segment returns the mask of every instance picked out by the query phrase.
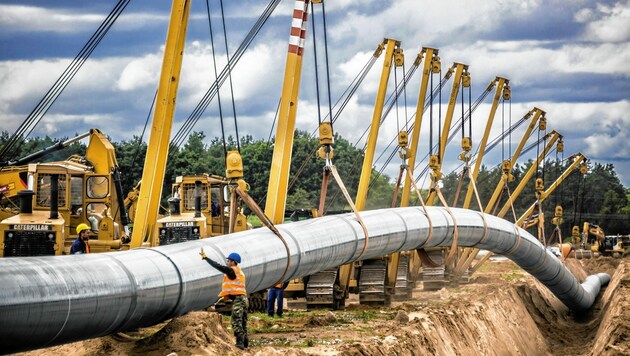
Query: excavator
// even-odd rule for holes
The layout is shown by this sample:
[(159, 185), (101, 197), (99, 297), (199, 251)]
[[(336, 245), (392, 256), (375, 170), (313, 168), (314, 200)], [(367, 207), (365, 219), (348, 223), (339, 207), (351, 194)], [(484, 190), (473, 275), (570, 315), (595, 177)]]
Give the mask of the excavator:
[(606, 236), (603, 228), (598, 225), (592, 224), (588, 222), (583, 222), (582, 237), (585, 244), (590, 245), (590, 249), (595, 257), (602, 256), (611, 256), (617, 258), (621, 257), (624, 253), (624, 249), (623, 236), (615, 235)]

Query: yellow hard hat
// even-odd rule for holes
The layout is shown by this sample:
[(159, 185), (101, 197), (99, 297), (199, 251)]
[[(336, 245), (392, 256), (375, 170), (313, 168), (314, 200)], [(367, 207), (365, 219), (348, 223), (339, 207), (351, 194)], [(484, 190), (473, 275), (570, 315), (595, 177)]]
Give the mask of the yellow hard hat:
[(78, 235), (79, 234), (83, 231), (85, 230), (89, 230), (90, 228), (87, 224), (83, 223), (81, 223), (76, 227), (76, 231)]

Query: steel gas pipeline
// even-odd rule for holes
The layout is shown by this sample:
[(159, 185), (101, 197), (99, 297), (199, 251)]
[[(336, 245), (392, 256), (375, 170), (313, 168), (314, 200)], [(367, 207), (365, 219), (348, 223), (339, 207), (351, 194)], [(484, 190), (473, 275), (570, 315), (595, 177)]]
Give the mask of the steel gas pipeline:
[[(222, 262), (230, 252), (237, 251), (242, 257), (242, 267), (247, 277), (247, 291), (254, 292), (270, 287), (283, 275), (287, 264), (287, 253), (281, 240), (265, 227), (218, 237), (147, 249), (143, 248), (122, 252), (81, 255), (14, 258), (0, 258), (0, 352), (14, 352), (34, 349), (107, 335), (117, 332), (151, 325), (213, 304), (220, 289), (222, 274), (200, 259), (198, 252), (203, 246), (209, 258)], [(574, 310), (589, 309), (602, 285), (610, 281), (610, 276), (602, 273), (591, 276), (582, 284), (533, 236), (508, 221), (485, 214), (488, 230), (484, 239), (484, 220), (479, 212), (462, 209), (452, 209), (458, 229), (458, 246), (485, 249), (508, 257), (547, 286), (565, 305)], [(292, 279), (351, 262), (360, 257), (365, 241), (363, 231), (353, 214), (343, 214), (285, 224), (277, 226), (290, 248), (290, 263), (287, 276)], [(428, 211), (432, 224), (432, 232), (429, 237), (429, 221), (420, 207), (407, 207), (360, 212), (369, 233), (368, 247), (363, 258), (368, 259), (399, 251), (413, 250), (419, 247), (451, 246), (455, 225), (447, 210), (441, 207), (429, 207)]]

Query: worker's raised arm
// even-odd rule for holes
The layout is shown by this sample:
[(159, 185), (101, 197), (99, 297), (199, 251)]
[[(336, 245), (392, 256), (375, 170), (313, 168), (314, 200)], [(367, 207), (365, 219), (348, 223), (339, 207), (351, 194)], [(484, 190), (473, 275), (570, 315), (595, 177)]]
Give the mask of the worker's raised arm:
[(202, 247), (200, 253), (200, 257), (213, 267), (219, 271), (227, 275), (227, 277), (231, 280), (237, 279), (236, 278), (236, 273), (231, 267), (222, 265), (208, 258), (205, 253)]

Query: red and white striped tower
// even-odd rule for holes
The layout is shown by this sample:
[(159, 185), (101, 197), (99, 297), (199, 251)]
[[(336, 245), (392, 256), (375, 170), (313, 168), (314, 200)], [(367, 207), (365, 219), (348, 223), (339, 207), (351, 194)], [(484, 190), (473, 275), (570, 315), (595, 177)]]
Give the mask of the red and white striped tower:
[(265, 213), (275, 225), (283, 222), (285, 210), (294, 133), (303, 55), (306, 33), (307, 21), (311, 0), (296, 0), (293, 13), (287, 57), (284, 76), (282, 94), (278, 115), (278, 121), (266, 201), (265, 208)]

